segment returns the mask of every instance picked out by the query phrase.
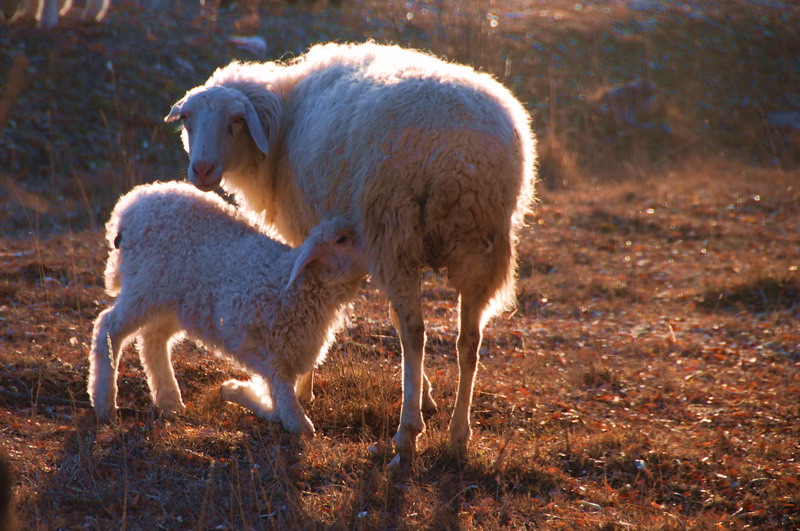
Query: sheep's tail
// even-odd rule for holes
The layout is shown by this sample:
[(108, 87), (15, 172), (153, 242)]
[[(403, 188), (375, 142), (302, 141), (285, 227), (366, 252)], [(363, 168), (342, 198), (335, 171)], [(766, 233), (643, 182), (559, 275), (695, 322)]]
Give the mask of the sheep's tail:
[(498, 284), (499, 286), (490, 300), (482, 319), (482, 326), (490, 319), (504, 311), (512, 311), (516, 305), (516, 281), (518, 265), (518, 254), (517, 249), (520, 239), (520, 233), (526, 222), (526, 216), (532, 213), (532, 208), (536, 201), (535, 190), (537, 162), (536, 141), (531, 130), (529, 114), (519, 104), (513, 114), (516, 125), (516, 133), (520, 140), (521, 158), (521, 180), (515, 208), (511, 214), (509, 231), (493, 248), (492, 257), (494, 268), (500, 278)]
[(490, 253), (491, 265), (495, 280), (492, 284), (497, 286), (487, 306), (482, 315), (481, 322), (482, 327), (492, 318), (503, 312), (514, 308), (516, 301), (516, 276), (517, 266), (516, 235), (512, 232), (503, 234), (500, 241), (495, 241)]

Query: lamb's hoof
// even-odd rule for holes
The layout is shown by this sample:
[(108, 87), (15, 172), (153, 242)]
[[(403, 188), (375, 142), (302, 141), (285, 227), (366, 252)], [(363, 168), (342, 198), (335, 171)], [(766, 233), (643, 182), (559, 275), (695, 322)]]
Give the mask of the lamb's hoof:
[(290, 432), (301, 435), (313, 436), (315, 432), (315, 428), (310, 420), (306, 415), (302, 420), (298, 419), (298, 421), (288, 421), (284, 420), (283, 424), (286, 429)]
[(299, 401), (310, 404), (314, 399), (315, 397), (313, 393), (313, 369), (311, 372), (300, 375), (295, 386), (295, 393)]
[(235, 399), (242, 393), (241, 389), (246, 386), (246, 383), (239, 380), (231, 379), (222, 383), (219, 388), (219, 393), (222, 400), (225, 401), (235, 402)]
[(313, 392), (309, 394), (304, 396), (298, 396), (299, 401), (304, 402), (302, 403), (310, 404), (314, 401), (315, 397), (315, 396)]

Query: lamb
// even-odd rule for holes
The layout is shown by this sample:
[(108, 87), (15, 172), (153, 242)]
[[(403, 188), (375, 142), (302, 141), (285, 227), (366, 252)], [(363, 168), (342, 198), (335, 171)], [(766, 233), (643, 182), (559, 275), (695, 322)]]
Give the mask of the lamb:
[(88, 391), (97, 416), (104, 421), (116, 416), (116, 375), (122, 347), (128, 337), (138, 333), (141, 357), (154, 403), (162, 410), (178, 414), (186, 409), (170, 362), (170, 344), (184, 331), (211, 349), (222, 351), (255, 376), (249, 381), (228, 380), (221, 387), (222, 397), (251, 409), (266, 420), (281, 421), (289, 432), (311, 434), (315, 430), (299, 402), (294, 389), (298, 374), (310, 372), (314, 365), (322, 362), (337, 330), (341, 327), (348, 302), (353, 298), (366, 272), (362, 249), (351, 224), (341, 217), (331, 217), (312, 230), (303, 245), (294, 249), (269, 237), (258, 225), (214, 194), (204, 194), (187, 183), (159, 183), (137, 187), (119, 200), (105, 229), (110, 251), (105, 272), (106, 291), (118, 297), (112, 307), (101, 312), (94, 325)]
[(470, 436), (469, 413), (483, 328), (488, 319), (514, 303), (518, 233), (532, 204), (535, 175), (535, 143), (527, 112), (507, 89), (488, 75), (413, 50), (367, 43), (354, 45), (320, 44), (289, 63), (232, 63), (214, 72), (205, 84), (192, 89), (172, 107), (164, 121), (182, 123), (182, 141), (189, 156), (188, 179), (204, 192), (221, 185), (245, 207), (261, 215), (293, 246), (302, 243), (316, 224), (332, 215), (343, 214), (353, 221), (362, 237), (370, 272), (389, 298), (391, 318), (399, 333), (402, 350), (403, 398), (400, 422), (394, 441), (398, 452), (393, 464), (414, 453), (418, 436), (425, 428), (421, 407), (436, 408), (423, 369), (426, 336), (420, 302), (420, 272), (425, 268), (447, 268), (449, 280), (460, 295), (460, 331), (457, 343), (459, 376), (457, 396), (448, 432), (456, 450), (464, 450)]

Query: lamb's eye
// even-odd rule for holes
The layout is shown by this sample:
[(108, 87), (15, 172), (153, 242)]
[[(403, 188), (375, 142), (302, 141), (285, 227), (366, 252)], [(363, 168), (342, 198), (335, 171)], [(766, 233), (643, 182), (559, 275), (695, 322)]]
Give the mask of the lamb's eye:
[(349, 241), (349, 237), (346, 235), (342, 234), (337, 237), (335, 241), (335, 244), (339, 245), (343, 245)]

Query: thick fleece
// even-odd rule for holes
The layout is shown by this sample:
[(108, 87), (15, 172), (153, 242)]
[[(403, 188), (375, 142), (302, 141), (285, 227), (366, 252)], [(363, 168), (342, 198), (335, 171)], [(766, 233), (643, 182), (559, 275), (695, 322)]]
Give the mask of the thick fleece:
[(233, 63), (215, 72), (204, 85), (194, 88), (173, 106), (165, 120), (183, 122), (183, 144), (189, 155), (189, 179), (204, 191), (220, 184), (296, 246), (303, 242), (317, 223), (335, 214), (352, 218), (363, 237), (369, 268), (391, 301), (391, 317), (400, 334), (403, 351), (403, 402), (400, 425), (395, 440), (401, 455), (413, 453), (416, 437), (424, 428), (420, 405), (433, 405), (423, 373), (425, 334), (420, 304), (419, 275), (423, 268), (447, 269), (450, 281), (460, 295), (459, 376), (458, 393), (450, 427), (451, 441), (462, 448), (470, 436), (469, 411), (483, 327), (488, 318), (514, 303), (517, 235), (534, 198), (535, 144), (526, 111), (508, 90), (490, 76), (417, 51), (369, 43), (356, 45), (320, 44), (290, 63)]
[(185, 409), (170, 360), (169, 344), (183, 333), (226, 355), (258, 377), (249, 382), (225, 382), (222, 396), (251, 408), (266, 419), (281, 420), (289, 432), (312, 433), (314, 428), (298, 402), (294, 389), (298, 374), (306, 373), (323, 360), (336, 331), (341, 327), (346, 304), (353, 298), (366, 271), (362, 251), (351, 225), (341, 218), (331, 218), (313, 229), (304, 244), (295, 249), (271, 239), (260, 227), (215, 194), (205, 194), (184, 183), (161, 183), (139, 186), (119, 200), (105, 229), (110, 249), (105, 275), (107, 293), (118, 296), (112, 307), (102, 312), (96, 320), (90, 362), (89, 393), (97, 415), (105, 420), (116, 414), (116, 375), (121, 348), (128, 337), (139, 335), (139, 349), (155, 405), (166, 411), (179, 412)]

